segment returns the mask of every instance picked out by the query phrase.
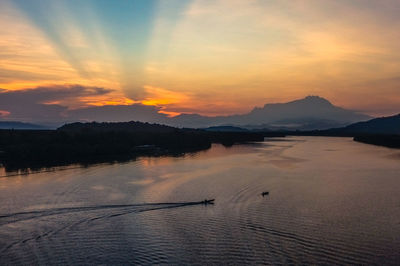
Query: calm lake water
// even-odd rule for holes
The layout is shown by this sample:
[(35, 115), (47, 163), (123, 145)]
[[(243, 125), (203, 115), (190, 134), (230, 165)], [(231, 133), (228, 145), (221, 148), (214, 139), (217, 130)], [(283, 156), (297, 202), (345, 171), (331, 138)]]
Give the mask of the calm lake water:
[[(217, 145), (206, 151), (179, 157), (145, 158), (122, 164), (102, 164), (85, 168), (71, 166), (51, 171), (25, 175), (13, 175), (3, 172), (0, 181), (0, 264), (235, 264), (400, 264), (400, 150), (391, 149), (353, 142), (350, 138), (290, 137), (252, 144), (238, 145), (228, 148)], [(206, 198), (215, 198), (215, 205), (191, 205), (184, 202), (200, 201)], [(269, 196), (263, 197), (259, 194), (269, 190)]]

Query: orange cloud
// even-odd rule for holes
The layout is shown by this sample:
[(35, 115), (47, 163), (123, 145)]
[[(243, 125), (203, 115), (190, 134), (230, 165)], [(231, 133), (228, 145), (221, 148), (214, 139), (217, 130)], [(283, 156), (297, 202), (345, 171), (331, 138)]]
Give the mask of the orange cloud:
[(0, 111), (0, 117), (5, 117), (11, 114), (9, 111), (1, 110)]
[(147, 105), (153, 105), (157, 106), (161, 105), (165, 106), (166, 105), (183, 103), (188, 101), (189, 97), (186, 95), (182, 93), (169, 90), (162, 88), (147, 85), (143, 87), (147, 90), (146, 91), (147, 95), (144, 100), (141, 101), (142, 104)]
[(158, 113), (165, 114), (169, 117), (172, 117), (180, 115), (182, 113), (170, 111), (161, 110), (159, 111), (158, 112)]

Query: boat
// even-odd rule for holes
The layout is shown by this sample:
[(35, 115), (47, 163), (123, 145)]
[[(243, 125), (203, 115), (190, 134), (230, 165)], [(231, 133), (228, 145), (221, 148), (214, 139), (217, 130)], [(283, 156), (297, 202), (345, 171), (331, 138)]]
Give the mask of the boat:
[(214, 204), (214, 200), (216, 199), (209, 199), (211, 200), (206, 199), (205, 200), (201, 202), (201, 203), (205, 205), (210, 204)]

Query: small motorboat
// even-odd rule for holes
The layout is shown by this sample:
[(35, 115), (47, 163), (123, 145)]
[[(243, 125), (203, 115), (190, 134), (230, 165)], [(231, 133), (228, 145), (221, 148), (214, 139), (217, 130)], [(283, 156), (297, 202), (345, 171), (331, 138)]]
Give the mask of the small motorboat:
[(263, 192), (261, 194), (263, 197), (269, 195), (269, 192), (267, 191)]
[(201, 203), (205, 205), (210, 204), (214, 204), (214, 200), (216, 199), (209, 199), (211, 200), (206, 199), (205, 200), (201, 202)]

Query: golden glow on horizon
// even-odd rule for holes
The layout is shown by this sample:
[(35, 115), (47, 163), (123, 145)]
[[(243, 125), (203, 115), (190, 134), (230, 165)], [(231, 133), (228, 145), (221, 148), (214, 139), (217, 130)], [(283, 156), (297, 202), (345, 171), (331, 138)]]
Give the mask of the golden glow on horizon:
[(114, 105), (130, 105), (138, 102), (125, 97), (118, 98), (114, 98), (110, 99), (110, 97), (106, 96), (108, 97), (103, 97), (103, 99), (100, 97), (82, 97), (80, 100), (86, 105), (95, 106)]
[(148, 95), (141, 103), (145, 105), (162, 105), (177, 104), (184, 102), (188, 100), (188, 97), (184, 94), (172, 91), (171, 91), (161, 88), (154, 87), (146, 85), (147, 86), (144, 86)]
[[(139, 58), (132, 49), (132, 54), (119, 52), (117, 44), (119, 40), (107, 35), (99, 15), (86, 6), (88, 19), (84, 21), (91, 32), (85, 31), (73, 12), (68, 11), (67, 2), (59, 1), (52, 2), (50, 8), (60, 20), (54, 25), (59, 33), (60, 45), (33, 22), (11, 2), (3, 1), (0, 6), (0, 88), (6, 90), (19, 90), (51, 85), (64, 85), (73, 84), (110, 89), (107, 94), (88, 96), (79, 96), (75, 99), (58, 99), (47, 103), (66, 105), (71, 109), (89, 106), (142, 104), (161, 107), (160, 112), (172, 116), (185, 112), (212, 115), (223, 115), (247, 112), (255, 106), (261, 106), (269, 102), (284, 102), (312, 94), (322, 96), (343, 107), (361, 110), (371, 114), (393, 114), (400, 105), (400, 58), (398, 51), (400, 44), (400, 21), (365, 3), (364, 9), (344, 1), (246, 1), (219, 0), (215, 1), (193, 0), (183, 9), (178, 19), (170, 15), (172, 2), (159, 0), (145, 54)], [(388, 5), (400, 6), (396, 1), (388, 1)]]
[(159, 113), (165, 114), (169, 117), (174, 117), (179, 115), (182, 113), (176, 112), (171, 112), (160, 110)]

